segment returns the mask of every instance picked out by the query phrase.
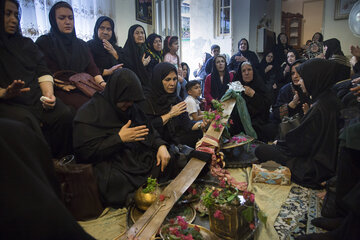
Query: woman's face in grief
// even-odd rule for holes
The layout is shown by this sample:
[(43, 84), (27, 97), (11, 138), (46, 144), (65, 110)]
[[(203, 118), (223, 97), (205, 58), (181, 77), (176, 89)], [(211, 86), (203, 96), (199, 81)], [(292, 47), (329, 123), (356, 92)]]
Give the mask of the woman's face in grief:
[(248, 64), (244, 64), (244, 66), (243, 64), (241, 68), (242, 76), (243, 80), (248, 83), (249, 81), (250, 83), (253, 79), (253, 70), (252, 66)]
[(98, 29), (98, 35), (99, 39), (104, 40), (102, 39), (109, 40), (110, 40), (112, 36), (112, 29), (111, 25), (109, 21), (103, 21), (100, 25)]
[(240, 49), (239, 47), (240, 51), (246, 51), (248, 47), (247, 42), (246, 40), (242, 40), (240, 43)]
[(300, 84), (299, 82), (301, 78), (296, 69), (296, 67), (300, 65), (300, 64), (301, 63), (297, 64), (293, 66), (292, 65), (291, 71), (291, 75), (292, 81), (294, 85), (298, 85)]
[(289, 64), (291, 64), (296, 61), (296, 58), (294, 53), (293, 52), (289, 52), (287, 55), (287, 60)]
[(266, 59), (265, 59), (267, 63), (271, 63), (273, 60), (273, 53), (271, 52), (267, 54)]
[(132, 101), (122, 101), (124, 102), (120, 102), (116, 103), (116, 106), (121, 110), (125, 112), (128, 108), (132, 106), (134, 102)]
[(216, 68), (218, 71), (219, 72), (224, 72), (226, 63), (225, 59), (222, 57), (217, 57), (215, 61), (216, 67)]
[(170, 72), (162, 81), (162, 82), (165, 92), (170, 94), (175, 92), (178, 78), (177, 79), (177, 74), (174, 72)]
[(162, 49), (162, 42), (160, 38), (155, 38), (154, 42), (153, 43), (153, 47), (156, 51), (160, 52)]
[(320, 38), (320, 36), (317, 32), (316, 35), (315, 33), (312, 39), (312, 41), (314, 41), (318, 42)]
[(15, 34), (17, 30), (19, 20), (18, 19), (18, 10), (16, 4), (12, 2), (8, 1), (5, 2), (5, 7), (4, 12), (5, 10), (4, 19), (4, 28), (6, 33), (9, 34)]
[(136, 28), (133, 34), (134, 38), (136, 44), (143, 44), (145, 41), (145, 33), (143, 28), (139, 26), (139, 27)]
[(178, 40), (177, 40), (171, 44), (170, 49), (171, 52), (177, 52), (179, 48)]
[(188, 69), (186, 65), (185, 64), (182, 68), (182, 77), (185, 78), (187, 77)]
[(56, 9), (55, 13), (57, 25), (60, 32), (62, 33), (69, 34), (73, 32), (74, 26), (74, 22), (73, 13), (71, 9), (63, 7), (59, 7), (61, 8)]
[(287, 38), (285, 34), (281, 34), (283, 35), (280, 35), (280, 40), (281, 44), (285, 45), (287, 42)]

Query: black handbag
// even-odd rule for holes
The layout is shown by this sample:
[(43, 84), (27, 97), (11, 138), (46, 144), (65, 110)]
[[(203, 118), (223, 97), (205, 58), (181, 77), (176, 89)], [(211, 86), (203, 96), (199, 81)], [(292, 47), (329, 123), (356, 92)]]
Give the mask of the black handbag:
[(284, 140), (285, 139), (285, 135), (291, 130), (299, 126), (300, 124), (300, 114), (295, 114), (295, 115), (291, 117), (286, 117), (288, 116), (283, 117), (282, 121), (279, 126), (279, 136), (280, 140)]

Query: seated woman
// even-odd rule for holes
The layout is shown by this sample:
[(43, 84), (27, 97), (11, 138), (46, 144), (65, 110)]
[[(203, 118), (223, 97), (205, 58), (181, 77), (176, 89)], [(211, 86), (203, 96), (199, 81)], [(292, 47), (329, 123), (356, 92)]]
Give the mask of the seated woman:
[(287, 52), (293, 49), (288, 43), (288, 36), (284, 33), (280, 33), (277, 38), (277, 43), (274, 47), (273, 53), (274, 63), (277, 68), (279, 68), (282, 64), (282, 63), (286, 62), (287, 58)]
[(80, 162), (93, 164), (104, 206), (120, 207), (124, 206), (128, 194), (134, 191), (146, 182), (147, 177), (151, 176), (166, 180), (175, 169), (172, 165), (166, 142), (162, 140), (147, 119), (144, 113), (138, 108), (137, 103), (144, 99), (141, 85), (139, 80), (135, 73), (128, 69), (119, 69), (111, 77), (102, 93), (97, 93), (78, 111), (74, 121), (74, 144), (75, 152)]
[(97, 66), (105, 81), (107, 81), (112, 73), (123, 66), (118, 62), (121, 48), (116, 45), (117, 39), (114, 30), (114, 23), (112, 19), (105, 16), (103, 16), (98, 18), (95, 24), (94, 31), (93, 39), (88, 41), (87, 44), (91, 52), (95, 62)]
[(154, 72), (153, 71), (153, 69), (158, 63), (163, 62), (163, 58), (164, 58), (163, 54), (162, 45), (162, 38), (161, 36), (154, 33), (151, 33), (146, 39), (146, 45), (147, 47), (146, 52), (151, 58), (150, 62), (149, 63), (146, 67), (147, 71), (150, 73)]
[[(0, 43), (1, 47), (0, 62), (0, 117), (22, 122), (37, 134), (40, 138), (48, 140), (50, 146), (54, 157), (62, 157), (70, 153), (72, 149), (72, 115), (70, 109), (54, 96), (53, 87), (53, 78), (44, 61), (43, 55), (31, 39), (22, 36), (19, 24), (19, 3), (14, 0), (1, 1), (0, 19), (2, 19), (0, 27)], [(22, 144), (26, 145), (28, 140), (24, 138)]]
[(186, 103), (180, 100), (176, 93), (177, 83), (177, 72), (176, 68), (173, 64), (164, 62), (155, 66), (151, 83), (151, 91), (146, 96), (146, 100), (142, 104), (144, 111), (149, 117), (154, 127), (165, 141), (176, 144), (184, 144), (194, 148), (196, 143), (202, 136), (201, 128), (203, 127), (203, 123), (199, 122), (191, 121), (186, 111)]
[(305, 62), (304, 60), (296, 60), (291, 66), (291, 76), (292, 82), (287, 84), (281, 88), (277, 99), (275, 104), (273, 105), (273, 109), (271, 119), (278, 123), (280, 123), (283, 117), (287, 116), (291, 117), (297, 114), (303, 115), (302, 105), (306, 103), (310, 104), (308, 100), (309, 100), (306, 96), (302, 91), (300, 87), (300, 77), (296, 69), (296, 67)]
[(105, 82), (100, 73), (85, 42), (77, 37), (74, 26), (74, 16), (72, 7), (67, 2), (60, 1), (53, 5), (49, 13), (49, 19), (51, 27), (50, 33), (40, 36), (36, 41), (36, 43), (45, 56), (45, 59), (48, 67), (55, 77), (55, 85), (59, 88), (55, 90), (55, 95), (62, 100), (67, 105), (69, 105), (77, 109), (90, 99), (73, 85), (66, 85), (61, 79), (57, 79), (56, 73), (60, 71), (70, 71), (72, 74), (85, 72), (91, 75), (100, 86), (105, 86)]
[(227, 65), (225, 56), (223, 55), (219, 55), (215, 57), (214, 58), (212, 70), (212, 73), (207, 76), (205, 80), (205, 84), (204, 95), (206, 102), (205, 109), (208, 110), (211, 108), (211, 102), (213, 99), (218, 100), (222, 99), (221, 98), (225, 93), (228, 89), (228, 84), (233, 81), (234, 74), (231, 72), (229, 73)]
[(229, 69), (230, 71), (234, 71), (236, 72), (238, 70), (239, 66), (242, 62), (247, 61), (251, 63), (254, 68), (258, 69), (259, 61), (257, 55), (252, 51), (249, 50), (249, 44), (247, 39), (243, 38), (238, 42), (238, 53), (237, 53), (231, 57), (229, 65)]
[(325, 59), (336, 62), (339, 66), (338, 65), (339, 70), (336, 74), (336, 81), (338, 82), (342, 80), (348, 79), (350, 78), (351, 68), (349, 60), (344, 54), (341, 49), (340, 41), (336, 38), (332, 38), (323, 42), (324, 46)]
[(339, 105), (339, 101), (331, 89), (335, 81), (335, 73), (337, 69), (336, 63), (322, 59), (315, 58), (307, 61), (296, 68), (302, 79), (307, 92), (311, 95), (313, 103), (309, 110), (304, 116), (299, 126), (286, 134), (284, 141), (278, 141), (273, 145), (261, 145), (256, 149), (255, 154), (261, 162), (273, 160), (290, 168), (292, 175), (292, 180), (296, 183), (306, 187), (318, 188), (323, 181), (327, 180), (335, 175), (336, 165), (338, 128)]
[(274, 52), (273, 51), (269, 51), (264, 54), (264, 56), (259, 65), (259, 69), (258, 70), (260, 75), (268, 89), (272, 92), (275, 81), (277, 81), (278, 75), (278, 68), (276, 64), (275, 63), (274, 56)]
[[(250, 62), (243, 62), (239, 67), (238, 71), (236, 74), (236, 80), (241, 82), (245, 89), (245, 91), (241, 93), (243, 97), (246, 102), (246, 104), (251, 120), (252, 125), (255, 130), (257, 134), (259, 139), (264, 141), (268, 139), (268, 134), (263, 127), (268, 123), (269, 117), (269, 110), (271, 103), (270, 95), (265, 85), (262, 80), (257, 73), (257, 72), (252, 66)], [(235, 124), (238, 120), (234, 119)]]
[(132, 70), (137, 75), (140, 80), (142, 87), (144, 91), (148, 91), (150, 87), (149, 73), (146, 68), (148, 64), (149, 64), (151, 60), (151, 56), (146, 56), (146, 46), (145, 42), (146, 38), (146, 34), (144, 29), (141, 25), (135, 24), (130, 27), (128, 31), (128, 37), (123, 49), (122, 50), (120, 58), (120, 62), (124, 63), (123, 67)]

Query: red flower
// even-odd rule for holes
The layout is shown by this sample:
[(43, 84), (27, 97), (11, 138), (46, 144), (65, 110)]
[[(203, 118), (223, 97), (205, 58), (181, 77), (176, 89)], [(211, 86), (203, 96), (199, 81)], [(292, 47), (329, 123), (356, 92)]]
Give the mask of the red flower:
[(196, 195), (197, 194), (197, 190), (194, 188), (192, 191), (192, 195)]
[(165, 200), (165, 196), (162, 194), (160, 194), (159, 199), (160, 201), (164, 201)]
[(214, 190), (212, 193), (212, 197), (214, 197), (215, 198), (219, 196), (219, 191), (218, 190)]
[(224, 220), (224, 216), (222, 212), (223, 211), (217, 210), (216, 210), (214, 214), (214, 217), (220, 220)]
[(232, 126), (233, 123), (233, 120), (231, 119), (230, 118), (229, 122)]
[(220, 187), (225, 188), (226, 187), (226, 183), (225, 180), (221, 180), (220, 183)]
[(249, 225), (250, 229), (253, 229), (251, 230), (255, 229), (255, 227), (254, 223), (250, 223)]
[(191, 234), (188, 235), (181, 238), (184, 240), (194, 240)]
[(171, 219), (170, 218), (169, 223), (173, 225), (174, 223), (175, 225), (175, 219)]
[(184, 220), (185, 219), (180, 216), (177, 216), (177, 220), (179, 225), (180, 225), (181, 229), (185, 230), (186, 229), (188, 228), (188, 223)]
[(180, 232), (179, 232), (178, 228), (174, 227), (169, 227), (170, 234), (174, 235), (178, 237), (180, 236)]
[(200, 228), (196, 225), (195, 224), (194, 229), (195, 231), (200, 232)]
[(252, 194), (250, 196), (250, 201), (253, 202), (254, 202), (255, 198), (255, 196), (256, 195)]

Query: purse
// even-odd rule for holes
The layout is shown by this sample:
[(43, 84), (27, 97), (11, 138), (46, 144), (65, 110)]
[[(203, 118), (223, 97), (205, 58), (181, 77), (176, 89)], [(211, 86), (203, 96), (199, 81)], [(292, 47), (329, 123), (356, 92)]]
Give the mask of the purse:
[(95, 93), (99, 91), (99, 92), (104, 90), (104, 87), (95, 82), (95, 79), (90, 74), (86, 73), (79, 73), (72, 75), (69, 79), (69, 81), (74, 85), (82, 92), (89, 97), (92, 97)]
[(283, 117), (282, 121), (279, 126), (279, 134), (280, 140), (284, 140), (285, 139), (285, 135), (291, 130), (299, 126), (300, 124), (300, 120), (301, 116), (299, 114), (295, 114), (295, 115), (291, 117), (286, 117), (288, 116)]
[(86, 220), (99, 217), (104, 209), (101, 203), (98, 187), (93, 171), (92, 164), (78, 164), (74, 162), (74, 155), (69, 155), (59, 160), (54, 160), (54, 165), (56, 174), (60, 182), (63, 203), (72, 214), (76, 220)]
[(74, 71), (70, 70), (62, 70), (64, 71), (59, 71), (54, 73), (53, 76), (55, 80), (55, 84), (68, 85), (72, 85), (74, 86), (86, 95), (86, 96), (91, 97), (98, 91), (103, 91), (105, 87), (98, 85), (100, 84), (96, 83), (94, 77), (87, 73), (78, 73)]

